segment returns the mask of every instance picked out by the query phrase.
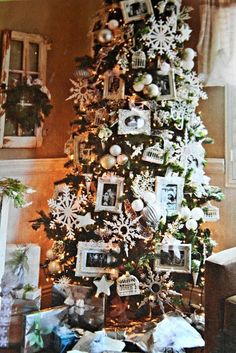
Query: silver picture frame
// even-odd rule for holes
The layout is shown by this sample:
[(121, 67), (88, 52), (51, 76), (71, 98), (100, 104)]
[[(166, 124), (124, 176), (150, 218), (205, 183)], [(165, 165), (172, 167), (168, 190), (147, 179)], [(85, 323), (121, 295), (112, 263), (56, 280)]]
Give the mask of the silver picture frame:
[(122, 12), (124, 21), (126, 23), (143, 20), (147, 15), (152, 15), (153, 13), (153, 9), (152, 5), (151, 0), (125, 0), (120, 2)]
[(112, 71), (107, 71), (104, 75), (104, 80), (103, 97), (104, 99), (113, 100), (117, 100), (124, 99), (125, 95), (125, 83), (123, 79), (118, 75)]
[(77, 249), (77, 256), (75, 272), (75, 276), (96, 277), (100, 277), (105, 274), (109, 274), (114, 277), (118, 277), (118, 273), (116, 269), (107, 266), (114, 261), (114, 257), (110, 256), (111, 245), (107, 243), (103, 242), (92, 242), (94, 241), (86, 242), (78, 242)]
[(132, 110), (121, 109), (119, 110), (118, 129), (118, 134), (122, 135), (123, 134), (130, 134), (135, 135), (140, 134), (151, 135), (151, 112), (148, 110), (130, 109)]
[(154, 262), (154, 269), (160, 271), (165, 271), (181, 273), (191, 273), (191, 251), (192, 247), (191, 244), (182, 244), (178, 245), (178, 246), (180, 253), (180, 258), (176, 257), (175, 254), (174, 250), (173, 245), (169, 245), (168, 250), (167, 252), (162, 250), (162, 245), (163, 244), (160, 243), (156, 244), (156, 253), (157, 257)]
[(122, 195), (123, 194), (124, 182), (124, 178), (115, 176), (111, 175), (113, 176), (100, 177), (98, 178), (97, 191), (95, 207), (95, 212), (107, 211), (108, 212), (119, 213), (121, 212), (122, 204), (119, 199)]

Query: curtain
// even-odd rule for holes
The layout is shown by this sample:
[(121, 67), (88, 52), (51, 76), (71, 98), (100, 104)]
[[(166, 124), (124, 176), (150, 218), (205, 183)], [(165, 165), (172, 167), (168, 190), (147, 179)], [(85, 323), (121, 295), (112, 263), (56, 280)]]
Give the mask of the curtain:
[(201, 0), (199, 5), (200, 7), (201, 25), (198, 46), (197, 45), (198, 55), (198, 70), (206, 85), (210, 86), (230, 84), (231, 85), (236, 85), (236, 0)]

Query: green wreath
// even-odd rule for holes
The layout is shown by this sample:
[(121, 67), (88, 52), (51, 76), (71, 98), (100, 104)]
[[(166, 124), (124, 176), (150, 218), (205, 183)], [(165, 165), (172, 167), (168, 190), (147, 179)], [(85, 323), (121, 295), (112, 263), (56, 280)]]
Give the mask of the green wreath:
[(18, 84), (16, 87), (6, 90), (6, 96), (7, 94), (6, 102), (2, 106), (3, 109), (5, 109), (7, 119), (13, 124), (20, 124), (21, 128), (29, 130), (34, 128), (36, 126), (40, 126), (46, 116), (47, 117), (49, 115), (52, 108), (50, 101), (46, 93), (42, 92), (42, 85), (30, 85), (26, 83), (22, 84)]

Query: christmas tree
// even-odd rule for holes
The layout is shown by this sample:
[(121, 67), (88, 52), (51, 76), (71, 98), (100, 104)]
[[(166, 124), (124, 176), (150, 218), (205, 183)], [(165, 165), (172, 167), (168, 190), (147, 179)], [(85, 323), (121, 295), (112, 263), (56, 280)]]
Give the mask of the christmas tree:
[(43, 224), (48, 237), (54, 240), (52, 248), (47, 251), (46, 273), (54, 282), (90, 284), (98, 296), (104, 292), (116, 305), (110, 311), (111, 317), (124, 318), (124, 314), (132, 301), (132, 318), (138, 318), (148, 312), (149, 307), (156, 308), (163, 313), (180, 301), (179, 291), (185, 282), (204, 285), (203, 267), (206, 257), (211, 254), (214, 244), (210, 230), (203, 226), (204, 222), (219, 220), (219, 209), (209, 201), (220, 201), (223, 196), (219, 188), (210, 184), (210, 178), (205, 175), (204, 169), (206, 162), (203, 144), (211, 142), (197, 109), (199, 99), (207, 99), (197, 74), (193, 70), (195, 53), (193, 49), (184, 46), (190, 36), (191, 30), (188, 23), (190, 8), (181, 7), (180, 0), (129, 0), (117, 1), (107, 0), (101, 10), (94, 16), (90, 31), (95, 55), (76, 58), (76, 67), (68, 100), (73, 100), (76, 117), (71, 123), (71, 135), (65, 146), (65, 152), (68, 156), (68, 172), (65, 179), (55, 182), (55, 193), (48, 202), (49, 213), (42, 212), (34, 224), (35, 230)]

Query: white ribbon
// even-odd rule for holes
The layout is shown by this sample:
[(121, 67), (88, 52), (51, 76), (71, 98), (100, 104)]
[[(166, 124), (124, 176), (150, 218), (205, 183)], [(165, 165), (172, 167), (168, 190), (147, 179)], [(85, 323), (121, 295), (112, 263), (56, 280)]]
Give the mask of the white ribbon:
[(180, 251), (179, 246), (181, 243), (181, 241), (177, 239), (172, 236), (165, 235), (162, 241), (162, 249), (163, 251), (168, 253), (169, 249), (169, 246), (172, 246), (173, 248), (174, 254), (179, 260), (180, 258)]

